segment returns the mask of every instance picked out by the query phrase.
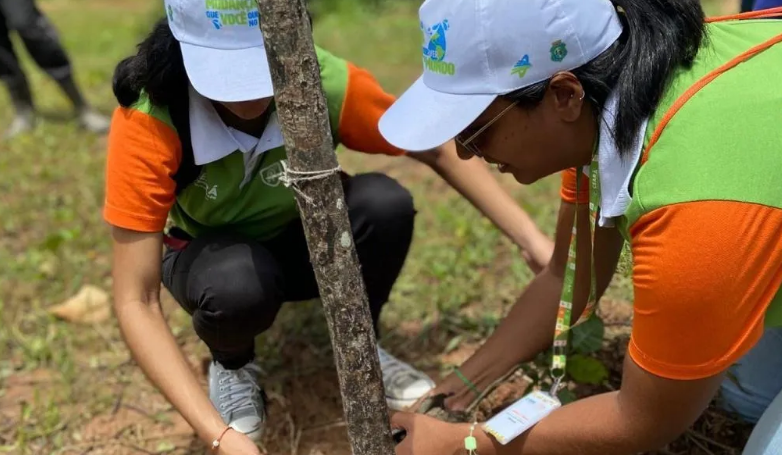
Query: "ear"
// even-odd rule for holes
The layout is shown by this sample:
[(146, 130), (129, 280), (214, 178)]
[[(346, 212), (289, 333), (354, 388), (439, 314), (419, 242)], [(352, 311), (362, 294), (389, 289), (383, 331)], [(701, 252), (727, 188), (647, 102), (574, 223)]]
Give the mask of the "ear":
[(585, 99), (585, 92), (579, 80), (571, 72), (562, 72), (554, 75), (549, 84), (548, 91), (554, 106), (555, 111), (563, 122), (574, 122), (580, 117)]

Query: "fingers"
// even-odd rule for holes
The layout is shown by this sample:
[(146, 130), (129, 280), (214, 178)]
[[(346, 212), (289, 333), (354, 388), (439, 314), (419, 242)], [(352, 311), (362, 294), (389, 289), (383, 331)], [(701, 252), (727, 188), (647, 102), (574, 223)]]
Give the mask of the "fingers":
[(417, 412), (423, 402), (427, 399), (433, 394), (434, 390), (428, 392), (420, 398), (413, 404), (409, 406), (404, 410), (407, 412)]
[(413, 454), (412, 442), (411, 438), (407, 438), (395, 446), (395, 455), (409, 455)]
[(412, 425), (415, 418), (415, 414), (410, 413), (406, 412), (395, 412), (391, 417), (391, 427), (396, 429), (400, 429), (409, 430)]

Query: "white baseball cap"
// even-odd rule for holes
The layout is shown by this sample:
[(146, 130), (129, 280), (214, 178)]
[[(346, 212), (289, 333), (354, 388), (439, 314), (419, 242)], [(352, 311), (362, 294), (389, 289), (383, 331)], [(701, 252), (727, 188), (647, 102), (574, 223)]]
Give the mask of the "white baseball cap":
[(556, 72), (573, 70), (589, 62), (607, 50), (621, 35), (623, 28), (614, 5), (608, 0), (426, 0), (419, 9), (420, 26), (424, 35), (423, 48), (423, 74), (392, 106), (381, 118), (379, 125), (380, 133), (394, 146), (410, 151), (428, 150), (447, 142), (471, 124), (497, 97), (551, 78)]
[(228, 102), (253, 100), (273, 96), (273, 89), (263, 37), (259, 25), (259, 15), (256, 0), (165, 0), (165, 7), (169, 26), (175, 38), (179, 41), (187, 74), (192, 85), (201, 95), (212, 100)]

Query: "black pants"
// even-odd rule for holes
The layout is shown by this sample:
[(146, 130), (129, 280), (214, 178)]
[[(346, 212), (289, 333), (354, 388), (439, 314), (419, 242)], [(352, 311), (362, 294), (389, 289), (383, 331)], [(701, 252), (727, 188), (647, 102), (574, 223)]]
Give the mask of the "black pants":
[[(67, 55), (59, 41), (57, 33), (46, 17), (42, 15), (32, 0), (0, 0), (0, 78), (9, 85), (13, 96), (19, 96), (19, 90), (24, 91), (27, 86), (27, 82), (10, 39), (10, 31), (17, 32), (31, 56), (40, 67), (56, 80), (63, 80), (71, 77), (71, 66)], [(27, 97), (26, 92), (20, 96)]]
[[(192, 241), (181, 251), (168, 249), (163, 259), (163, 284), (191, 316), (196, 333), (209, 347), (215, 360), (227, 368), (239, 368), (254, 358), (254, 338), (271, 327), (283, 302), (307, 300), (317, 298), (319, 294), (301, 222), (297, 221), (288, 226), (284, 232), (269, 241), (261, 242), (238, 238), (229, 234), (200, 237)], [(381, 174), (364, 174), (345, 179), (344, 188), (350, 221), (376, 331), (378, 317), (402, 268), (412, 239), (415, 211), (410, 193), (393, 179)]]

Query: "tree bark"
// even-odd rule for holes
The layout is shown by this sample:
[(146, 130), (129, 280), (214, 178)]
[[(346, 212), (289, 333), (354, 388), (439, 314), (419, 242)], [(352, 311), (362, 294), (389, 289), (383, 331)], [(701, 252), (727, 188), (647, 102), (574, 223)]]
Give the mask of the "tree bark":
[[(331, 337), (349, 437), (353, 453), (357, 455), (394, 455), (394, 449), (372, 321), (349, 220), (340, 177), (336, 171), (306, 181), (292, 182), (303, 224), (314, 270)], [(275, 93), (275, 101), (287, 152), (288, 168), (294, 172), (315, 172), (336, 170), (338, 164), (333, 147), (326, 101), (322, 88), (319, 68), (306, 9), (302, 0), (259, 0), (260, 27), (264, 36)]]

